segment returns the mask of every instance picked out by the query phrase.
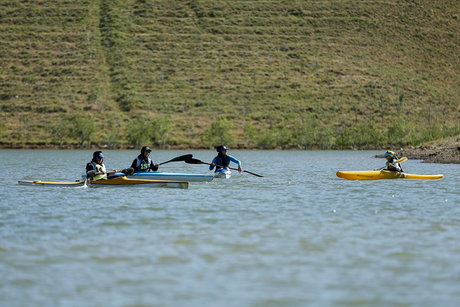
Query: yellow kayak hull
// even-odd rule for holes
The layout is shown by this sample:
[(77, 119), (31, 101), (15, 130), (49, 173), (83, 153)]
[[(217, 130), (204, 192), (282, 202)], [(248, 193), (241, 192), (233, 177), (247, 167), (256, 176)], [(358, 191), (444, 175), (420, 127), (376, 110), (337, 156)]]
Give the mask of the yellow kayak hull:
[(73, 187), (84, 186), (85, 182), (84, 181), (66, 182), (55, 182), (51, 181), (31, 180), (21, 180), (17, 182), (19, 183), (18, 184), (24, 185), (41, 186), (52, 186), (69, 187)]
[(118, 177), (112, 179), (92, 181), (89, 182), (90, 185), (147, 185), (155, 187), (174, 188), (178, 188), (187, 189), (189, 185), (189, 182), (182, 181), (162, 180), (141, 179), (137, 179), (129, 178), (124, 176)]
[(438, 179), (443, 178), (443, 174), (433, 175), (420, 175), (416, 174), (400, 173), (395, 171), (381, 170), (372, 170), (368, 171), (338, 171), (336, 174), (338, 177), (350, 180), (368, 180), (391, 179)]
[[(124, 177), (118, 177), (111, 179), (105, 180), (89, 181), (87, 185), (94, 186), (109, 186), (132, 185), (146, 185), (154, 187), (171, 188), (178, 188), (187, 189), (189, 186), (189, 182), (180, 181), (160, 180), (138, 179), (132, 179)], [(65, 182), (44, 181), (38, 180), (21, 180), (17, 183), (22, 185), (43, 186), (48, 186), (71, 187), (85, 186), (85, 181)]]

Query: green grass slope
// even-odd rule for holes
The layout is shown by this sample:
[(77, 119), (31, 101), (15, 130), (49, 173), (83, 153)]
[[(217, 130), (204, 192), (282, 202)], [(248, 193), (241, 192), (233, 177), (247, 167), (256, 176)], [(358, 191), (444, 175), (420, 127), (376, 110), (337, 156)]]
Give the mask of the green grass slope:
[(414, 144), (460, 133), (460, 85), (458, 81), (460, 41), (459, 2), (445, 0), (375, 1), (332, 0), (328, 1), (270, 0), (247, 1), (201, 0), (71, 0), (11, 0), (0, 2), (0, 141), (4, 146), (99, 145), (119, 146), (146, 143), (166, 146), (201, 147), (223, 142), (240, 147), (276, 148), (338, 148), (346, 146), (371, 147)]

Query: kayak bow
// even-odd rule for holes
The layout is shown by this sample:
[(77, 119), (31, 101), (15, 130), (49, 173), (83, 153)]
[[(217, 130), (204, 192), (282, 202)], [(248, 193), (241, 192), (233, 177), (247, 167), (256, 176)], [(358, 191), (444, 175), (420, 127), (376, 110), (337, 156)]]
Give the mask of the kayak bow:
[(366, 171), (338, 171), (336, 174), (338, 177), (350, 180), (368, 180), (391, 179), (438, 179), (443, 178), (443, 174), (433, 175), (420, 175), (416, 174), (400, 173), (395, 171), (381, 170), (370, 170)]
[(228, 169), (219, 169), (221, 170), (216, 171), (214, 175), (214, 179), (215, 178), (227, 179), (231, 177), (231, 171)]
[(58, 182), (48, 181), (34, 180), (36, 181), (28, 180), (21, 180), (17, 182), (19, 183), (17, 184), (23, 185), (42, 186), (50, 186), (69, 187), (75, 187), (84, 186), (85, 182), (84, 181), (66, 182)]

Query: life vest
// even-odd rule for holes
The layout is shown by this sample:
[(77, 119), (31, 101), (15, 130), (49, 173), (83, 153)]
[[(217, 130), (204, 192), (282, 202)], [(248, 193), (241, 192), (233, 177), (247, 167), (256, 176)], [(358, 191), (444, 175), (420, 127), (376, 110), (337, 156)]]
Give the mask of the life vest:
[(102, 164), (94, 163), (96, 162), (92, 162), (89, 164), (93, 165), (94, 169), (97, 173), (102, 173), (97, 175), (91, 180), (94, 180), (107, 179), (107, 175), (105, 166), (102, 162)]
[(223, 159), (222, 157), (218, 155), (216, 158), (216, 171), (217, 171), (223, 168), (227, 168), (229, 166), (230, 162), (231, 161), (229, 156), (227, 154)]
[(403, 171), (401, 166), (400, 163), (395, 163), (396, 159), (397, 161), (396, 157), (394, 158), (393, 158), (387, 162), (387, 170), (394, 171), (399, 171), (399, 172)]
[(137, 157), (136, 170), (139, 171), (148, 171), (150, 167), (151, 163), (152, 165), (152, 160), (149, 158), (147, 158), (147, 162), (139, 157)]

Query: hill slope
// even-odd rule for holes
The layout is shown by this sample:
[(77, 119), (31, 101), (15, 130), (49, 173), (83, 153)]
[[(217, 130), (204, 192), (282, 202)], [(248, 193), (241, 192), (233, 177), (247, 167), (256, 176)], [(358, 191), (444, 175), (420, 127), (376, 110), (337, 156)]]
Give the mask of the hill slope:
[(150, 143), (192, 147), (207, 146), (220, 142), (241, 147), (302, 147), (381, 146), (391, 144), (414, 144), (460, 133), (460, 87), (458, 82), (460, 41), (459, 6), (457, 1), (439, 1), (417, 0), (392, 2), (339, 0), (323, 1), (226, 1), (196, 0), (182, 1), (160, 0), (74, 0), (32, 1), (22, 0), (0, 2), (0, 36), (2, 47), (0, 51), (0, 140), (4, 145), (39, 144), (106, 144), (110, 145)]

